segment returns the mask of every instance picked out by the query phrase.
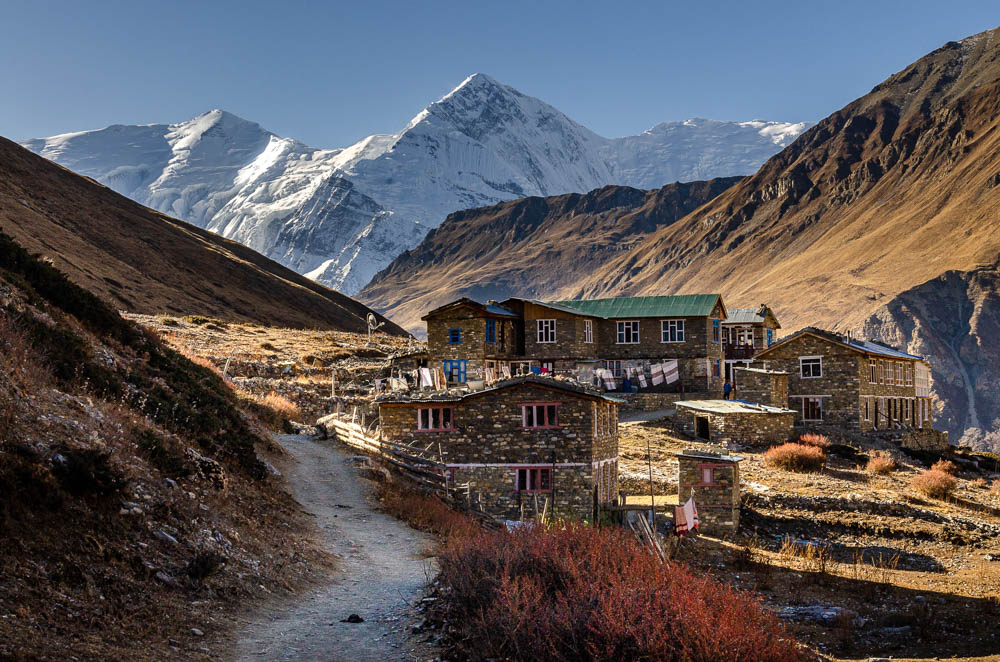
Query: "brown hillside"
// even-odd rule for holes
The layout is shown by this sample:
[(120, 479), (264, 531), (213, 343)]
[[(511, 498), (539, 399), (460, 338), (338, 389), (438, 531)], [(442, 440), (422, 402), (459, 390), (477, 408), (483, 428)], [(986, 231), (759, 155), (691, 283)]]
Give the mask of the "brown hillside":
[(675, 225), (660, 230), (632, 251), (599, 268), (578, 288), (579, 295), (722, 290), (731, 304), (771, 301), (788, 328), (817, 323), (843, 328), (857, 325), (896, 295), (952, 269), (966, 270), (994, 262), (1000, 249), (997, 212), (1000, 207), (1000, 59), (1000, 33), (995, 30), (943, 46), (876, 87), (870, 93), (824, 119), (764, 165), (760, 171)]
[(692, 183), (675, 183), (650, 192), (619, 186), (609, 186), (584, 194), (525, 198), (492, 206), (453, 213), (416, 248), (398, 257), (359, 294), (360, 299), (388, 314), (413, 333), (424, 332), (420, 317), (424, 312), (460, 296), (499, 300), (511, 296), (555, 296), (589, 277), (594, 269), (629, 249), (657, 229), (667, 226), (738, 182), (739, 176)]
[[(114, 303), (118, 308), (141, 313), (196, 314), (282, 326), (324, 328), (351, 331), (365, 331), (368, 308), (348, 297), (313, 282), (243, 246), (144, 207), (84, 177), (75, 174), (36, 155), (6, 139), (0, 138), (0, 228), (28, 250), (44, 255), (76, 283)], [(389, 321), (383, 329), (391, 333), (404, 333)]]

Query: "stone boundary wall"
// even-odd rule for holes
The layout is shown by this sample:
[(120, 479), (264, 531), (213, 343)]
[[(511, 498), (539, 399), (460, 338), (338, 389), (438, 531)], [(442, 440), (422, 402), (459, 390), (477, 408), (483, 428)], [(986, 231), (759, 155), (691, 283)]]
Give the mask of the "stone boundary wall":
[(690, 399), (691, 395), (682, 393), (645, 393), (641, 392), (628, 394), (620, 394), (613, 392), (609, 394), (625, 399), (627, 404), (623, 408), (636, 411), (653, 411), (672, 408), (676, 402), (681, 400)]

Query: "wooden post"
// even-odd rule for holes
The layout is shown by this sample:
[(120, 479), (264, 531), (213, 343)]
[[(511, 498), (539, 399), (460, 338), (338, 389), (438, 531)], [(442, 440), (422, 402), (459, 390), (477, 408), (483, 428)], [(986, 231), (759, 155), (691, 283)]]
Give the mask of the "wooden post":
[(650, 505), (650, 511), (649, 522), (651, 529), (654, 525), (655, 519), (655, 503), (651, 463), (651, 450), (648, 435), (646, 440), (647, 446), (647, 460), (649, 476), (650, 496), (651, 500)]

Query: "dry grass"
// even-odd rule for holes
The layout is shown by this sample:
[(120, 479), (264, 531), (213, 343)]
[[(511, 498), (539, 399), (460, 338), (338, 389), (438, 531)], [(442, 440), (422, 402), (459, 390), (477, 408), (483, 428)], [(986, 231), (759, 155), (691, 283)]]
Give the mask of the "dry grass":
[(764, 461), (768, 466), (788, 471), (805, 473), (822, 471), (826, 461), (826, 456), (821, 449), (815, 446), (809, 446), (797, 443), (787, 443), (767, 450), (764, 455)]
[(826, 435), (815, 433), (806, 433), (801, 435), (798, 443), (807, 446), (817, 448), (824, 452), (829, 448), (831, 442)]
[(272, 391), (261, 400), (263, 405), (272, 409), (285, 418), (289, 420), (294, 420), (301, 415), (300, 409), (294, 402), (274, 391)]
[(866, 465), (865, 470), (867, 473), (875, 475), (887, 475), (898, 469), (898, 464), (895, 458), (887, 451), (874, 451)]
[(984, 489), (988, 488), (989, 484), (987, 480), (983, 476), (971, 481), (971, 485), (975, 487), (980, 489)]
[(944, 499), (951, 495), (957, 485), (957, 479), (950, 474), (940, 470), (932, 468), (924, 471), (919, 474), (912, 479), (911, 485), (916, 491), (925, 496), (937, 499)]
[(952, 461), (941, 459), (934, 463), (931, 467), (931, 471), (939, 471), (953, 476), (957, 476), (959, 470), (957, 465)]

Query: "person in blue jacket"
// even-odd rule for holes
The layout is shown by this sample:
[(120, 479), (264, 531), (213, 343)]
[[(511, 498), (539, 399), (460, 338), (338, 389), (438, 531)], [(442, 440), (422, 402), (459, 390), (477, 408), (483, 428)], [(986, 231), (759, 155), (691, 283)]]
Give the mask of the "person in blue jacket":
[(732, 392), (733, 388), (731, 383), (727, 380), (724, 385), (724, 399), (728, 400), (731, 399)]

